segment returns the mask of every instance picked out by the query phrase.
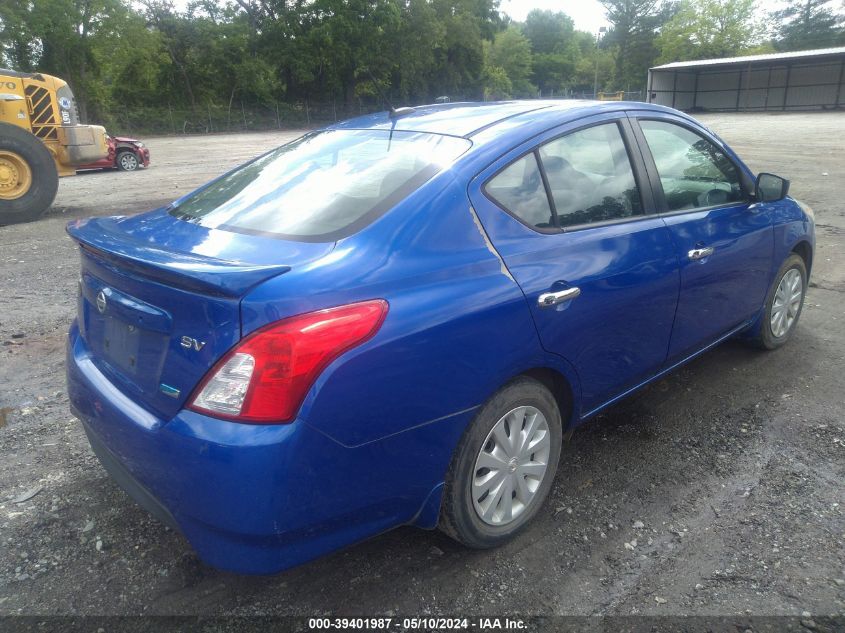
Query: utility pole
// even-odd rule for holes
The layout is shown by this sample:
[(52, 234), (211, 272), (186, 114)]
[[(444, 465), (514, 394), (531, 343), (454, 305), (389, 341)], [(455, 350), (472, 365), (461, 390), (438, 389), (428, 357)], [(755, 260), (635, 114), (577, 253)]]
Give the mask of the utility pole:
[(596, 36), (595, 57), (596, 57), (595, 64), (594, 92), (594, 99), (598, 99), (598, 93), (597, 88), (598, 82), (599, 48), (599, 42), (602, 34), (606, 33), (607, 28), (603, 26), (599, 28)]

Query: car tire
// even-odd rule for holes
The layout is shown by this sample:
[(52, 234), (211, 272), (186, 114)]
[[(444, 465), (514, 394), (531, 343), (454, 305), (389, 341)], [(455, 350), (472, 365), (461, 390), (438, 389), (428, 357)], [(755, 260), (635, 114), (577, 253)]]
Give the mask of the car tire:
[(562, 439), (562, 424), (560, 411), (552, 394), (543, 384), (531, 378), (521, 377), (504, 386), (483, 405), (463, 435), (453, 456), (446, 478), (438, 528), (449, 536), (468, 547), (484, 549), (502, 545), (524, 529), (541, 508), (552, 486), (560, 455)]
[[(0, 185), (0, 225), (33, 220), (42, 214), (52, 203), (56, 195), (58, 186), (58, 173), (56, 165), (50, 152), (40, 140), (26, 129), (6, 123), (0, 123), (0, 163), (5, 179)], [(20, 185), (22, 177), (29, 182), (28, 188)]]
[(781, 347), (792, 337), (801, 314), (807, 287), (807, 270), (804, 260), (798, 255), (793, 253), (785, 261), (778, 272), (767, 295), (764, 312), (757, 336), (754, 340), (755, 344), (762, 349), (771, 350)]
[(140, 165), (140, 162), (134, 152), (128, 151), (118, 152), (115, 163), (118, 169), (124, 171), (134, 171), (138, 169)]

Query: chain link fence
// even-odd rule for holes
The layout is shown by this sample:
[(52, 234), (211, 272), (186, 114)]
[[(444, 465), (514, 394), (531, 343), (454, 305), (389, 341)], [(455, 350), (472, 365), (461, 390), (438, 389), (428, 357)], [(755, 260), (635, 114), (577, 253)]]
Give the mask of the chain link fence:
[[(191, 107), (158, 106), (154, 107), (130, 106), (107, 112), (100, 123), (106, 126), (110, 134), (127, 136), (204, 134), (318, 127), (355, 116), (385, 110), (384, 104), (379, 101), (366, 102), (359, 99), (353, 106), (347, 107), (337, 102), (314, 102), (306, 101), (299, 103), (276, 102), (266, 103), (248, 103), (237, 101), (227, 104), (208, 103)], [(594, 93), (570, 93), (549, 98), (594, 99)], [(624, 92), (624, 100), (642, 100), (643, 92)], [(453, 97), (451, 101), (456, 102), (463, 99)]]
[(378, 104), (357, 104), (350, 111), (334, 102), (326, 103), (315, 103), (305, 102), (292, 104), (284, 102), (262, 103), (247, 103), (235, 101), (225, 105), (210, 103), (189, 107), (159, 106), (155, 107), (131, 106), (106, 113), (103, 121), (110, 133), (130, 135), (168, 135), (201, 134), (316, 127), (354, 116), (384, 109)]

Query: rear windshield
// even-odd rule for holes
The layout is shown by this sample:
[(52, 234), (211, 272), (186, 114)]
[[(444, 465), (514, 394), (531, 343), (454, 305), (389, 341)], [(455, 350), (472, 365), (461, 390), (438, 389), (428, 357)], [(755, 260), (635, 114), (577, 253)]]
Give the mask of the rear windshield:
[(332, 241), (352, 234), (401, 201), (469, 148), (470, 143), (467, 139), (416, 132), (378, 130), (330, 130), (308, 134), (228, 173), (205, 187), (174, 203), (170, 214), (203, 226), (245, 233), (311, 241)]

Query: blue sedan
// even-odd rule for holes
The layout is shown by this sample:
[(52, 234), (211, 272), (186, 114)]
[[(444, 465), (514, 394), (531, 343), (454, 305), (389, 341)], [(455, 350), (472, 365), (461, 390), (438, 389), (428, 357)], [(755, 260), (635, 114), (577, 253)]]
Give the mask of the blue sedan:
[(167, 206), (142, 215), (73, 221), (67, 229), (82, 253), (77, 317), (69, 332), (67, 372), (72, 407), (104, 467), (142, 506), (185, 535), (205, 562), (242, 573), (277, 572), (398, 526), (437, 527), (471, 548), (492, 548), (514, 537), (541, 511), (557, 471), (562, 441), (578, 425), (613, 403), (730, 337), (741, 336), (767, 350), (789, 341), (800, 315), (814, 253), (814, 224), (811, 210), (788, 196), (788, 181), (771, 174), (754, 175), (725, 143), (690, 117), (671, 109), (638, 103), (528, 101), (485, 104), (440, 104), (360, 117), (311, 133), (243, 165)]

